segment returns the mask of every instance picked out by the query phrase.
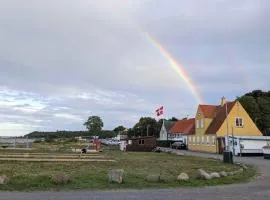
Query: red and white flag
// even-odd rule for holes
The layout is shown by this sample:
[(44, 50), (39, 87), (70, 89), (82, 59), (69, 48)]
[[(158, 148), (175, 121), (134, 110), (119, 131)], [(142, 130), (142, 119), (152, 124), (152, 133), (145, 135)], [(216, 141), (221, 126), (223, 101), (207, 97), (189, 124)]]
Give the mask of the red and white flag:
[(156, 110), (157, 117), (158, 116), (159, 116), (163, 115), (164, 111), (163, 113), (163, 106), (162, 106)]

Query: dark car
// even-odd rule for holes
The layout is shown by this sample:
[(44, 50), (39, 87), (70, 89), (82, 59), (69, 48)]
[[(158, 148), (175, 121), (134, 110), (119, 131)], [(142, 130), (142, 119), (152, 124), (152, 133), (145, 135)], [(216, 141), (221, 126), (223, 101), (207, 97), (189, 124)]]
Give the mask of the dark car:
[(186, 144), (182, 142), (175, 142), (172, 144), (172, 148), (175, 149), (186, 149)]

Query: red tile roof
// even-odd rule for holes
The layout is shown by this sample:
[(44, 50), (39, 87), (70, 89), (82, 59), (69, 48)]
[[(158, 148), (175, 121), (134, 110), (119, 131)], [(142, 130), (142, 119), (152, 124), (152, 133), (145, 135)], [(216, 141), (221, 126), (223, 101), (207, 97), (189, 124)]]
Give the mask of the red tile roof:
[(204, 118), (214, 118), (215, 111), (217, 110), (218, 106), (212, 105), (199, 105), (199, 107), (201, 110), (204, 116)]
[(180, 120), (175, 123), (170, 130), (170, 132), (174, 134), (187, 135), (195, 134), (195, 118), (189, 118), (191, 119)]
[(229, 113), (235, 104), (237, 102), (233, 101), (235, 102), (228, 102), (224, 105), (222, 106), (217, 106), (216, 112), (215, 116), (216, 115), (206, 131), (206, 134), (216, 134), (219, 129), (225, 120), (226, 118), (226, 104), (227, 104), (227, 111), (228, 115)]

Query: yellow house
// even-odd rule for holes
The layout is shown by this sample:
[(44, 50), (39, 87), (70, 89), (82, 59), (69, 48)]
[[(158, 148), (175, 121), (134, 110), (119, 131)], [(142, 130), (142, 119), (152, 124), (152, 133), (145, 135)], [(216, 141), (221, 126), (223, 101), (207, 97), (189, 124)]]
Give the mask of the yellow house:
[(225, 140), (225, 135), (244, 136), (262, 136), (262, 134), (240, 103), (239, 101), (227, 102), (223, 96), (220, 105), (199, 105), (197, 111), (195, 119), (195, 135), (189, 136), (188, 141), (188, 145), (190, 150), (199, 151), (203, 151), (217, 153), (222, 153), (224, 148)]

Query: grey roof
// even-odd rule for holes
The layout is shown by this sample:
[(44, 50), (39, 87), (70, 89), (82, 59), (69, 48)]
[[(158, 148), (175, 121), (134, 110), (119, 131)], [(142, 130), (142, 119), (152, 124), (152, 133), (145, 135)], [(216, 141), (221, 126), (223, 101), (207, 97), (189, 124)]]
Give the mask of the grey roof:
[(172, 128), (171, 127), (177, 122), (175, 121), (164, 120), (164, 124), (166, 131), (168, 131)]

